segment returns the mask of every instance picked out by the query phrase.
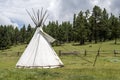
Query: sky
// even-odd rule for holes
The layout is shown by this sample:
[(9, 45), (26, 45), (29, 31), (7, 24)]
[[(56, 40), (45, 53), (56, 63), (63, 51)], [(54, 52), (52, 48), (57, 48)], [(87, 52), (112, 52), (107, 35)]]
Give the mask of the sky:
[(76, 13), (76, 14), (82, 10), (82, 11), (86, 11), (88, 9), (92, 12), (93, 7), (96, 5), (100, 6), (102, 9), (105, 8), (106, 8), (109, 13), (113, 13), (114, 15), (118, 16), (120, 12), (120, 1), (118, 0), (0, 0), (0, 25), (12, 25), (20, 27), (22, 27), (25, 23), (26, 27), (29, 23), (30, 24), (34, 27), (35, 26), (34, 24), (30, 18), (26, 11), (26, 9), (30, 11), (32, 10), (32, 8), (37, 10), (38, 9), (45, 8), (43, 9), (47, 10), (49, 15), (46, 22), (50, 21), (54, 21), (58, 20), (60, 24), (63, 21), (71, 21), (72, 23), (73, 18), (73, 14)]

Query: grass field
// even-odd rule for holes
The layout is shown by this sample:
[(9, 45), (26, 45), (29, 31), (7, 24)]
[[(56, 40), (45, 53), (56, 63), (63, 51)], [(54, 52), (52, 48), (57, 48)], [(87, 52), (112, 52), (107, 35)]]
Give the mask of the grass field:
[(80, 53), (79, 55), (66, 55), (60, 56), (60, 57), (64, 64), (64, 67), (60, 68), (52, 69), (19, 69), (15, 68), (16, 63), (18, 60), (20, 56), (18, 56), (18, 52), (22, 53), (24, 50), (26, 46), (27, 45), (21, 45), (13, 46), (9, 49), (0, 51), (0, 80), (120, 80), (120, 54), (118, 54), (115, 58), (114, 55), (114, 50), (120, 50), (120, 46), (118, 43), (117, 45), (113, 44), (113, 41), (107, 41), (109, 42), (105, 42), (96, 44), (88, 44), (81, 46), (72, 46), (72, 43), (66, 44), (61, 45), (63, 46), (54, 46), (54, 48), (57, 53), (61, 50), (65, 52), (76, 51), (80, 52), (85, 50), (88, 51), (97, 51), (101, 46), (101, 51), (105, 52), (107, 53), (101, 53), (97, 60), (96, 64), (94, 67), (93, 64), (94, 60), (97, 53), (98, 52), (95, 52), (87, 53), (87, 56), (84, 56), (84, 53)]

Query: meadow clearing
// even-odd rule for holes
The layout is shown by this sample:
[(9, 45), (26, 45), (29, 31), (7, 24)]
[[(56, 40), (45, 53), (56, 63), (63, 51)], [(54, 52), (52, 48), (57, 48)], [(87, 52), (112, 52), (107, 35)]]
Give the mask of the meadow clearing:
[[(0, 50), (0, 80), (120, 80), (120, 54), (117, 54), (116, 58), (114, 55), (114, 50), (120, 50), (120, 45), (119, 43), (115, 45), (113, 41), (108, 41), (106, 42), (95, 44), (88, 44), (80, 46), (76, 45), (77, 46), (73, 46), (73, 43), (67, 43), (60, 46), (54, 46), (55, 51), (59, 54), (59, 50), (61, 50), (63, 52), (77, 51), (80, 53), (77, 55), (64, 55), (60, 56), (60, 58), (64, 64), (64, 67), (60, 68), (50, 69), (19, 69), (15, 68), (15, 66), (20, 56), (18, 53), (19, 51), (21, 55), (27, 45), (23, 44), (25, 45), (19, 45), (13, 46), (9, 49), (5, 50)], [(99, 47), (101, 47), (100, 51), (102, 51), (103, 52), (99, 54), (101, 55), (97, 58), (96, 64), (94, 67), (93, 64)], [(86, 51), (90, 51), (92, 52), (87, 52), (87, 54), (88, 55), (84, 56), (84, 53), (85, 49)]]

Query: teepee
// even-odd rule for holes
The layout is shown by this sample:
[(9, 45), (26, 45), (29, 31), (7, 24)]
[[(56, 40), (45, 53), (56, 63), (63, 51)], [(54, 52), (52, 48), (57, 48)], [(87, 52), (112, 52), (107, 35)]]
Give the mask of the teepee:
[(47, 11), (44, 11), (44, 13), (42, 8), (41, 11), (39, 9), (35, 14), (35, 12), (32, 8), (33, 14), (34, 15), (30, 14), (31, 13), (27, 11), (27, 12), (36, 26), (37, 28), (30, 42), (20, 58), (16, 65), (17, 68), (51, 68), (62, 67), (63, 65), (62, 61), (60, 59), (57, 55), (55, 51), (53, 49), (50, 44), (51, 43), (55, 41), (56, 40), (42, 30), (43, 23), (44, 23), (47, 17), (46, 15)]

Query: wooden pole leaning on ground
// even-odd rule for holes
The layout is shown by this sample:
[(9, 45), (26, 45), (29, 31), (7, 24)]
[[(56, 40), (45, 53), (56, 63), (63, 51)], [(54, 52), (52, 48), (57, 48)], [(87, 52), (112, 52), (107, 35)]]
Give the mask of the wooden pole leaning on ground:
[(97, 58), (100, 54), (100, 50), (102, 46), (102, 42), (101, 45), (99, 47), (98, 52), (96, 56), (94, 61), (93, 66), (95, 66), (97, 59)]
[(93, 66), (95, 66), (96, 60), (97, 62), (97, 57), (98, 57), (100, 53), (100, 49), (99, 49), (97, 54), (95, 58)]

